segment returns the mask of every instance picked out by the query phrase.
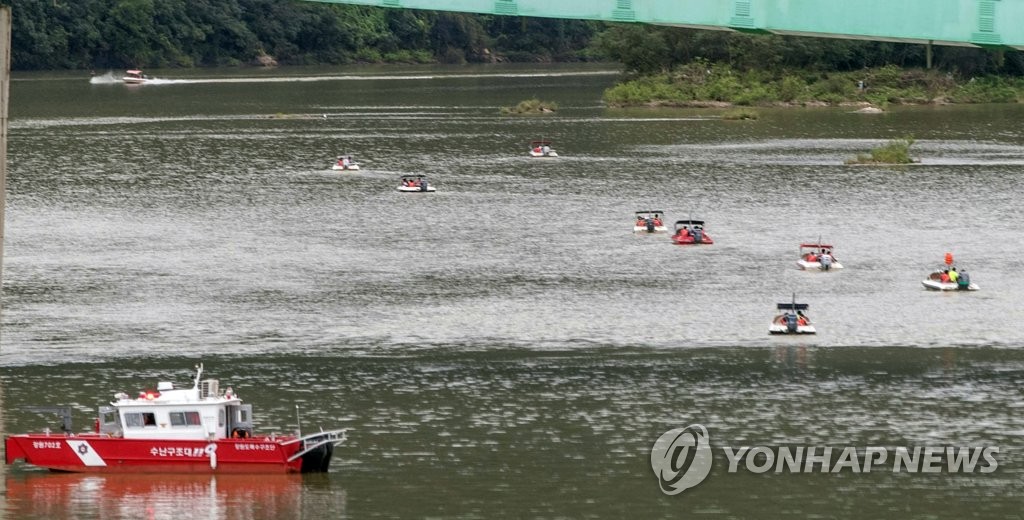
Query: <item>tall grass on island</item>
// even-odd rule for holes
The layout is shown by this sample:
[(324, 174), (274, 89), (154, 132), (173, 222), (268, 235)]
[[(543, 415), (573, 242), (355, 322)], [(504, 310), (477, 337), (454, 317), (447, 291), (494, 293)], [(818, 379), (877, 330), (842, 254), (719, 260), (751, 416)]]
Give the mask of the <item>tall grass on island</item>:
[(663, 73), (636, 77), (607, 89), (603, 100), (611, 107), (642, 106), (712, 107), (793, 105), (800, 106), (829, 106), (856, 104), (882, 107), (892, 104), (1004, 103), (1024, 102), (1024, 78), (991, 77), (965, 78), (933, 70), (903, 69), (893, 65), (850, 72), (835, 72), (756, 70), (738, 71), (729, 66), (698, 60)]
[(726, 111), (721, 116), (723, 120), (755, 120), (759, 119), (759, 113), (755, 110), (746, 107), (742, 107)]
[(910, 157), (909, 150), (910, 146), (914, 143), (914, 139), (911, 135), (906, 137), (893, 140), (882, 146), (872, 149), (869, 154), (860, 154), (855, 158), (846, 160), (845, 164), (908, 164), (918, 162)]
[(554, 113), (557, 109), (557, 104), (552, 102), (545, 102), (535, 98), (519, 102), (515, 107), (502, 107), (499, 114), (506, 115), (522, 115), (543, 114)]

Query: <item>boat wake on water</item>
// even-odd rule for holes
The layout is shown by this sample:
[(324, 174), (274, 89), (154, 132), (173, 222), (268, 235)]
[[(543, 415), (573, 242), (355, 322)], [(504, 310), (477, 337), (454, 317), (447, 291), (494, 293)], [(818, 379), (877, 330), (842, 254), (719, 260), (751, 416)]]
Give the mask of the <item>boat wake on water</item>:
[[(497, 78), (571, 77), (576, 76), (594, 76), (617, 75), (617, 71), (587, 71), (552, 73), (534, 72), (519, 72), (476, 74), (415, 74), (393, 75), (344, 75), (290, 76), (258, 77), (233, 77), (173, 79), (148, 78), (145, 84), (149, 85), (196, 84), (259, 83), (315, 82), (332, 81), (376, 81), (384, 79), (392, 81), (407, 80), (405, 81), (448, 79)], [(124, 84), (120, 74), (113, 72), (103, 74), (90, 77), (90, 83), (98, 85), (109, 84)]]

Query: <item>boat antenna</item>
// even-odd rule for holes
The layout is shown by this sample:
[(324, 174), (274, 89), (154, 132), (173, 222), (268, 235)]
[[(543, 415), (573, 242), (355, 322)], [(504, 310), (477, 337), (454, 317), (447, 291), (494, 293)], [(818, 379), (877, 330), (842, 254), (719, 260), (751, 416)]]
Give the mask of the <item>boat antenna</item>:
[(200, 363), (194, 366), (197, 372), (196, 375), (194, 384), (194, 388), (199, 388), (199, 384), (203, 369), (203, 365), (204, 364)]
[(295, 403), (295, 409), (297, 425), (297, 430), (296, 432), (298, 437), (301, 437), (301, 422), (299, 412), (299, 405)]

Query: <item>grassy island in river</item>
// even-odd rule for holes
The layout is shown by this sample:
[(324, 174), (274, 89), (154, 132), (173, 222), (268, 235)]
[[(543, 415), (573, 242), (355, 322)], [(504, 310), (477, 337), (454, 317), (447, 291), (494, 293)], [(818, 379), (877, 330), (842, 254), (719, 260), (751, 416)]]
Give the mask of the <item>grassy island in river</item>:
[(709, 106), (836, 105), (852, 103), (867, 103), (877, 106), (893, 104), (1002, 103), (1016, 103), (1024, 99), (1024, 79), (994, 76), (961, 78), (951, 73), (920, 69), (903, 69), (893, 65), (849, 72), (784, 71), (755, 70), (739, 71), (727, 65), (711, 64), (699, 60), (663, 73), (637, 76), (608, 89), (604, 95), (604, 102), (613, 107), (638, 106)]

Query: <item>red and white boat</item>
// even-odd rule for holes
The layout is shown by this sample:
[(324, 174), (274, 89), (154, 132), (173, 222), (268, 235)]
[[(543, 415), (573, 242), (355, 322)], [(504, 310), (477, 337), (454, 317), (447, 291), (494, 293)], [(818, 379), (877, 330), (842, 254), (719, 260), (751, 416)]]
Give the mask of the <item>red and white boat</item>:
[(327, 472), (335, 446), (346, 440), (345, 430), (322, 431), (306, 435), (255, 435), (253, 431), (252, 405), (243, 403), (230, 387), (221, 393), (216, 379), (201, 380), (203, 368), (199, 364), (193, 387), (177, 388), (170, 382), (159, 382), (156, 390), (142, 391), (136, 398), (119, 392), (109, 406), (100, 406), (93, 432), (75, 433), (71, 429), (70, 408), (36, 408), (37, 411), (56, 411), (63, 417), (62, 433), (57, 434), (49, 432), (9, 435), (5, 440), (7, 465), (23, 458), (26, 463), (56, 471), (111, 473), (289, 473)]
[(558, 153), (551, 147), (551, 141), (545, 140), (537, 140), (531, 141), (531, 146), (528, 154), (532, 157), (558, 157)]
[(781, 303), (777, 304), (777, 309), (782, 312), (774, 317), (769, 327), (769, 333), (774, 335), (795, 334), (816, 334), (816, 329), (811, 323), (806, 314), (809, 308), (809, 304), (797, 303), (794, 293), (792, 303)]
[(662, 216), (665, 212), (658, 210), (652, 210), (648, 211), (637, 211), (635, 214), (634, 233), (664, 233), (669, 231), (663, 222)]
[(675, 231), (671, 238), (673, 242), (678, 245), (686, 245), (705, 244), (709, 245), (714, 243), (713, 239), (704, 231), (704, 220), (680, 220), (675, 222)]
[(356, 171), (360, 170), (359, 163), (355, 162), (351, 155), (343, 155), (337, 157), (336, 162), (332, 166), (332, 170), (339, 171)]
[(798, 267), (802, 270), (814, 270), (829, 271), (833, 269), (842, 269), (843, 265), (835, 258), (832, 245), (819, 242), (813, 243), (801, 243), (799, 249), (799, 258), (797, 262)]
[(122, 81), (127, 84), (143, 84), (147, 82), (150, 78), (143, 74), (142, 70), (131, 69), (133, 70), (127, 70), (125, 74), (122, 78)]
[(435, 192), (436, 188), (430, 184), (424, 175), (404, 175), (397, 189), (399, 192), (421, 193)]

